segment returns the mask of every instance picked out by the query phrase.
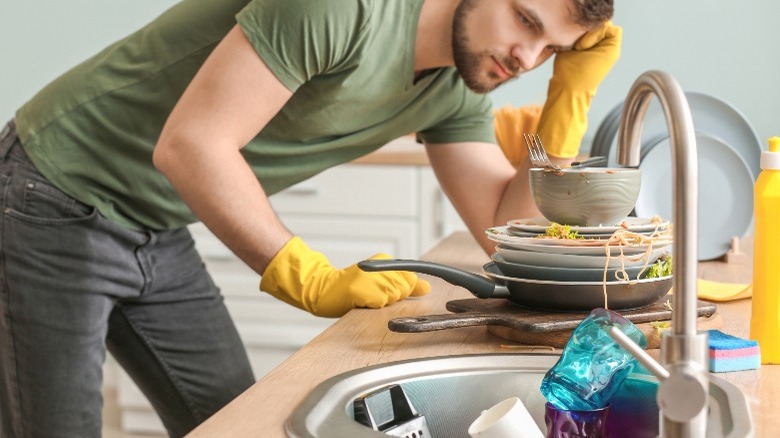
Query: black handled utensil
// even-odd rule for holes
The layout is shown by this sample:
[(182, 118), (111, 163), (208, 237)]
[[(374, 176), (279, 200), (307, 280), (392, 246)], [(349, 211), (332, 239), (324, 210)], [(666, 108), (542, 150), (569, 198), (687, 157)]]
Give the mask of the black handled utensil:
[(506, 286), (479, 275), (448, 266), (426, 261), (398, 259), (378, 259), (359, 261), (358, 266), (365, 271), (386, 271), (399, 270), (410, 271), (432, 275), (443, 279), (451, 284), (465, 288), (478, 298), (510, 298), (510, 293)]
[(572, 168), (579, 167), (601, 167), (607, 163), (607, 157), (601, 156), (594, 156), (581, 161), (572, 162), (571, 165)]

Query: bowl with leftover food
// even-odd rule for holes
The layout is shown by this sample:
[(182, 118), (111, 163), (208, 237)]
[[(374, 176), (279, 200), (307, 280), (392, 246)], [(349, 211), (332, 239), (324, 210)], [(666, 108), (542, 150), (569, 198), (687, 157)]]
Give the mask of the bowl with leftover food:
[(587, 167), (585, 168), (566, 168), (556, 171), (539, 168), (532, 168), (529, 173), (530, 189), (535, 202), (543, 216), (550, 221), (562, 224), (580, 226), (603, 226), (615, 224), (625, 219), (633, 209), (639, 195), (641, 179), (641, 170), (634, 168), (609, 168)]

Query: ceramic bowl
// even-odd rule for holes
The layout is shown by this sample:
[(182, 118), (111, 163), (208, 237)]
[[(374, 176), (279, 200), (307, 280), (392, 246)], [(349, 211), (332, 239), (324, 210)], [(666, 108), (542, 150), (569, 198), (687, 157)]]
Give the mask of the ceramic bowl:
[(558, 172), (537, 168), (532, 168), (529, 175), (531, 192), (537, 206), (546, 219), (562, 224), (584, 226), (614, 225), (627, 217), (634, 207), (639, 194), (641, 177), (641, 170), (633, 168), (613, 168), (587, 167), (585, 168), (565, 168)]

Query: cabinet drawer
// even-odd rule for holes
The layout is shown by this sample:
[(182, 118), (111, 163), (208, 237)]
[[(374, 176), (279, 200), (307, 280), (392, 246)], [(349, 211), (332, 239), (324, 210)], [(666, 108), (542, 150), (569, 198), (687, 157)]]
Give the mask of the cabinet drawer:
[(333, 265), (338, 268), (346, 267), (380, 252), (401, 258), (413, 258), (419, 255), (418, 227), (413, 219), (401, 218), (322, 218), (315, 220), (304, 215), (295, 215), (289, 214), (282, 219), (290, 230), (301, 237), (310, 247), (325, 254)]
[(275, 210), (281, 215), (288, 213), (334, 215), (360, 215), (394, 217), (401, 217), (415, 216), (418, 211), (418, 169), (411, 167), (370, 165), (372, 166), (344, 165), (323, 172), (310, 179), (300, 183), (272, 196), (270, 200)]
[(328, 326), (299, 326), (288, 324), (279, 324), (275, 325), (262, 323), (244, 323), (237, 326), (238, 330), (243, 342), (244, 346), (248, 348), (253, 348), (261, 351), (265, 349), (287, 349), (293, 352), (302, 347), (322, 332)]
[(231, 316), (238, 326), (257, 324), (273, 327), (297, 327), (303, 329), (320, 331), (333, 323), (334, 319), (315, 316), (281, 301), (267, 294), (256, 290), (255, 296), (250, 298), (229, 296), (225, 298), (225, 303)]

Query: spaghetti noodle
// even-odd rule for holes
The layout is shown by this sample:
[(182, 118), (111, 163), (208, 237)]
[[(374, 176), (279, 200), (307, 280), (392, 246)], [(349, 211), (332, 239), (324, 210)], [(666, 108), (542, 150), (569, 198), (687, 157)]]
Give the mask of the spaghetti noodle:
[[(630, 231), (623, 228), (616, 230), (605, 242), (606, 261), (604, 269), (603, 280), (604, 307), (608, 310), (607, 280), (607, 275), (612, 254), (612, 247), (617, 246), (619, 250), (619, 255), (621, 263), (620, 268), (615, 271), (615, 278), (619, 281), (624, 281), (630, 284), (635, 284), (642, 275), (647, 269), (651, 262), (650, 258), (653, 251), (654, 245), (661, 243), (667, 243), (671, 241), (672, 237), (672, 228), (671, 224), (666, 230), (659, 231), (658, 226), (661, 221), (657, 216), (652, 219), (656, 224), (656, 228), (650, 235), (646, 235)], [(641, 261), (645, 261), (643, 266), (636, 278), (632, 280), (626, 271), (625, 266), (626, 259), (632, 262)], [(626, 256), (623, 251), (623, 247), (644, 246), (648, 246), (643, 253), (633, 256)]]

